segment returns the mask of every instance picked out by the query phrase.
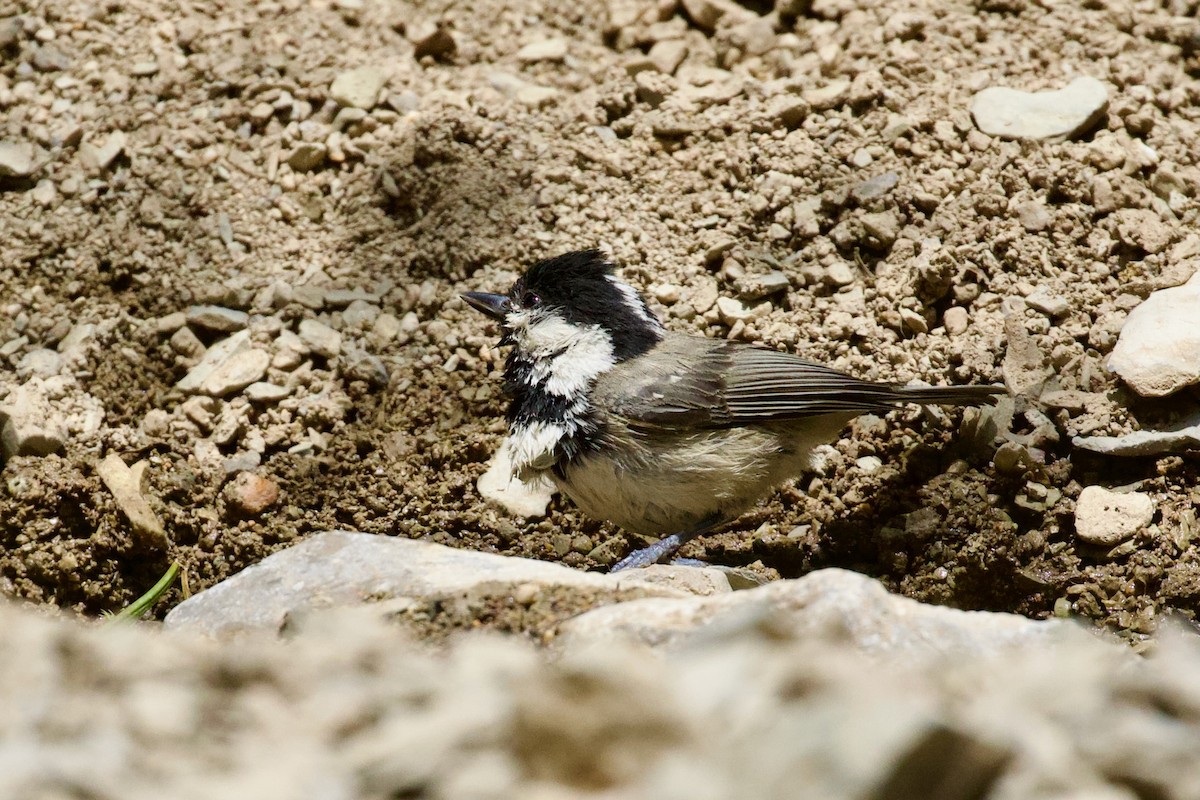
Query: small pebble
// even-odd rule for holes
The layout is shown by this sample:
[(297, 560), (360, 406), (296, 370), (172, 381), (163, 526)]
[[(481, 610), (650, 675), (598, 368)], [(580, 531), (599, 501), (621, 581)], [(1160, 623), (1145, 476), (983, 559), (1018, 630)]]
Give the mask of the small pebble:
[(246, 328), (250, 316), (245, 312), (214, 305), (191, 306), (186, 313), (186, 319), (189, 324), (209, 330), (226, 333)]
[(271, 403), (279, 401), (288, 396), (292, 392), (289, 387), (260, 381), (251, 384), (243, 390), (243, 395), (252, 402), (261, 403)]
[(946, 330), (950, 335), (958, 335), (963, 333), (967, 330), (969, 323), (969, 314), (965, 308), (958, 306), (952, 306), (945, 311), (943, 315), (943, 323)]
[(223, 494), (235, 511), (248, 516), (258, 516), (279, 501), (280, 489), (276, 482), (248, 471), (238, 473), (226, 486)]
[(206, 348), (193, 331), (186, 327), (181, 327), (170, 337), (169, 342), (173, 350), (183, 356), (190, 358), (200, 358), (205, 352)]
[(97, 145), (89, 140), (81, 142), (78, 149), (80, 163), (88, 170), (94, 172), (100, 172), (108, 169), (116, 159), (125, 150), (127, 139), (123, 131), (114, 131), (107, 139), (104, 145)]
[(340, 353), (342, 337), (340, 333), (327, 325), (317, 320), (306, 319), (301, 321), (298, 330), (300, 340), (316, 354), (326, 358), (334, 358)]
[(329, 92), (332, 99), (340, 105), (367, 110), (374, 107), (387, 80), (386, 74), (380, 69), (368, 66), (340, 73), (331, 84)]
[(1059, 317), (1067, 313), (1070, 308), (1066, 299), (1062, 296), (1043, 289), (1039, 289), (1025, 297), (1025, 301), (1028, 306), (1051, 317)]
[(860, 183), (851, 190), (850, 195), (856, 202), (863, 204), (883, 196), (893, 189), (899, 182), (899, 176), (896, 172), (888, 171)]
[(34, 147), (31, 143), (25, 142), (16, 143), (12, 142), (0, 142), (0, 177), (26, 177), (32, 174), (34, 170)]
[(265, 374), (271, 360), (270, 356), (266, 351), (256, 348), (251, 348), (234, 353), (211, 372), (200, 386), (200, 390), (206, 394), (216, 397), (221, 397), (238, 391), (260, 380)]
[(1098, 486), (1087, 486), (1081, 493), (1076, 503), (1075, 518), (1077, 536), (1084, 542), (1100, 546), (1112, 547), (1128, 539), (1151, 522), (1155, 512), (1154, 502), (1149, 496), (1135, 492), (1125, 493), (1115, 493)]
[(516, 54), (517, 59), (523, 62), (554, 61), (560, 61), (566, 56), (568, 49), (568, 41), (564, 38), (553, 38), (525, 45)]

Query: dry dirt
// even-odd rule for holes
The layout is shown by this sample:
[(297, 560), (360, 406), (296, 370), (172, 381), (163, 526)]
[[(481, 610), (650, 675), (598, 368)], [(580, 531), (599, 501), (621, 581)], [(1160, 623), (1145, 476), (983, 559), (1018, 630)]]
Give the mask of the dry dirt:
[[(602, 568), (636, 543), (558, 503), (545, 520), (523, 523), (484, 505), (474, 486), (503, 431), (495, 332), (456, 298), (462, 289), (503, 289), (531, 260), (582, 247), (604, 246), (676, 329), (785, 347), (874, 380), (1001, 382), (1006, 314), (1027, 332), (1053, 374), (1043, 388), (1087, 392), (1087, 404), (1060, 408), (1019, 396), (1011, 429), (1039, 463), (998, 472), (991, 438), (964, 432), (959, 416), (913, 409), (855, 424), (823, 474), (784, 488), (729, 530), (694, 543), (684, 554), (788, 577), (835, 564), (863, 571), (910, 597), (968, 608), (1083, 615), (1136, 639), (1167, 609), (1194, 619), (1200, 600), (1196, 454), (1136, 459), (1093, 456), (1071, 447), (1072, 435), (1129, 432), (1195, 407), (1196, 394), (1139, 401), (1103, 368), (1123, 316), (1152, 290), (1186, 281), (1200, 257), (1195, 190), (1200, 180), (1200, 38), (1195, 2), (985, 0), (937, 3), (848, 0), (744, 4), (708, 32), (672, 0), (423, 2), (37, 2), (0, 1), (0, 140), (36, 145), (34, 175), (0, 177), (0, 403), (25, 381), (43, 381), (70, 429), (59, 454), (8, 458), (0, 498), (0, 593), (95, 614), (127, 604), (178, 558), (195, 592), (316, 530), (347, 528)], [(1055, 89), (1082, 73), (1109, 85), (1110, 109), (1098, 129), (1075, 141), (1026, 143), (996, 140), (975, 130), (967, 109), (973, 92), (990, 85)], [(288, 398), (196, 400), (174, 386), (218, 335), (177, 316), (203, 302), (248, 312), (252, 340), (274, 359), (265, 379), (290, 388)], [(1157, 501), (1155, 524), (1112, 552), (1082, 547), (1073, 533), (1073, 502), (1084, 485), (1138, 486)], [(108, 453), (147, 463), (147, 493), (171, 540), (165, 551), (134, 537), (94, 466)], [(383, 73), (385, 99), (366, 114), (339, 114), (330, 86), (340, 74), (365, 66)], [(779, 269), (790, 280), (746, 321), (722, 319), (713, 296), (754, 298), (755, 277)], [(264, 510), (246, 510), (225, 461), (235, 458), (280, 489)], [(300, 321), (310, 318), (341, 331), (341, 349), (325, 356), (293, 345)], [(58, 376), (36, 376), (28, 354), (56, 346), (65, 352)], [(516, 55), (524, 45), (562, 38), (566, 55), (530, 61)], [(1067, 301), (1057, 317), (1013, 301), (1043, 290)], [(293, 154), (301, 143), (325, 143), (324, 162), (306, 166)], [(94, 153), (121, 131), (125, 147), (105, 166)], [(967, 329), (950, 334), (942, 320), (950, 308), (966, 310)], [(646, 69), (648, 53), (661, 64), (687, 53), (672, 75)]]

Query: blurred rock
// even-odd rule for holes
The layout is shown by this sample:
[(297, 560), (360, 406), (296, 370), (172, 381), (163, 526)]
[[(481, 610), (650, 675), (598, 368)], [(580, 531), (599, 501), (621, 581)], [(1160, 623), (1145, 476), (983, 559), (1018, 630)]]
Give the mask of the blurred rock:
[(315, 353), (325, 358), (332, 358), (337, 356), (341, 351), (342, 336), (339, 332), (317, 320), (311, 319), (305, 319), (300, 322), (298, 332), (301, 341)]
[(301, 172), (308, 172), (316, 169), (324, 163), (329, 149), (323, 143), (301, 142), (295, 146), (287, 158), (288, 165), (294, 170)]
[(516, 54), (516, 58), (520, 61), (529, 63), (543, 61), (560, 61), (567, 55), (568, 43), (565, 38), (557, 37), (527, 44), (519, 49)]
[(101, 172), (108, 169), (116, 159), (125, 149), (127, 140), (125, 134), (119, 130), (111, 133), (103, 145), (96, 145), (90, 140), (86, 140), (81, 143), (78, 151), (80, 162), (87, 170), (94, 172)]
[(425, 57), (439, 58), (453, 54), (456, 49), (456, 42), (451, 32), (444, 27), (434, 22), (410, 24), (406, 29), (406, 36), (413, 45), (414, 49), (414, 56), (419, 59)]

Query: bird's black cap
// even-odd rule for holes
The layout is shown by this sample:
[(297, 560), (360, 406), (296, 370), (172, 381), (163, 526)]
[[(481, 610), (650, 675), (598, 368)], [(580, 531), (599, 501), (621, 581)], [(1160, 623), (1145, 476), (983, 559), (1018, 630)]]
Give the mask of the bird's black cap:
[(662, 338), (663, 328), (638, 293), (615, 277), (616, 267), (598, 249), (571, 252), (536, 262), (514, 284), (506, 296), (475, 292), (463, 293), (464, 301), (493, 318), (502, 320), (509, 311), (516, 309), (542, 309), (545, 313), (557, 315), (569, 323), (585, 327), (600, 326), (612, 337), (615, 358), (619, 361), (644, 353)]

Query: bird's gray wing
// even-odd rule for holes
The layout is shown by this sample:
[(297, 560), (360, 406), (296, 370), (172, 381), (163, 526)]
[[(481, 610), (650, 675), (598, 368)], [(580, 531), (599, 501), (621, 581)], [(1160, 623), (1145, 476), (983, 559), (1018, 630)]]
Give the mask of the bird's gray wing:
[(637, 427), (727, 427), (837, 413), (887, 409), (906, 400), (905, 389), (864, 381), (788, 353), (736, 342), (681, 340), (667, 340), (648, 357), (630, 360), (600, 377), (593, 391), (599, 403)]

